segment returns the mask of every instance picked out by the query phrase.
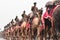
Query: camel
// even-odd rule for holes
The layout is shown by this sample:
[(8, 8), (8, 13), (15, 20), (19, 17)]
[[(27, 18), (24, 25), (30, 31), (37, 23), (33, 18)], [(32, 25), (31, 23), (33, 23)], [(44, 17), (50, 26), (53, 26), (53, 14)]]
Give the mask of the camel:
[[(41, 10), (39, 10), (38, 12), (36, 12), (36, 14), (34, 14), (32, 13), (30, 14), (30, 17), (31, 18), (30, 21), (31, 21), (31, 28), (30, 31), (32, 32), (30, 34), (31, 35), (31, 40), (35, 39), (34, 36), (37, 37), (38, 34), (40, 39), (40, 24), (39, 24), (41, 20), (41, 15), (42, 15)], [(32, 20), (32, 21), (31, 20)], [(42, 24), (41, 24), (42, 25)]]
[(54, 8), (52, 20), (53, 30), (54, 40), (59, 40), (58, 36), (60, 35), (60, 20), (59, 22), (60, 18), (60, 13), (59, 15), (60, 11), (60, 5), (58, 5)]
[(21, 27), (22, 39), (22, 40), (26, 40), (27, 34), (26, 23), (27, 25), (27, 15), (25, 14), (25, 10), (22, 15), (23, 19), (22, 20)]

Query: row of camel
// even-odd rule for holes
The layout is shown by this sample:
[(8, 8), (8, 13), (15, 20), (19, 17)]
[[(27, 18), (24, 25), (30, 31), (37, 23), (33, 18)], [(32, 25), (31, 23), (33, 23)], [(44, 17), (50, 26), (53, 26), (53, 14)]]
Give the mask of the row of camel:
[[(26, 15), (24, 10), (22, 15), (22, 19), (20, 21), (19, 18), (17, 17), (15, 19), (16, 22), (14, 24), (13, 19), (12, 22), (10, 23), (12, 25), (8, 28), (6, 30), (4, 30), (4, 35), (5, 35), (5, 37), (7, 40), (44, 40), (44, 39), (47, 40), (47, 39), (50, 40), (50, 38), (53, 38), (53, 40), (59, 40), (57, 39), (57, 34), (58, 34), (58, 32), (60, 33), (60, 25), (59, 24), (60, 24), (60, 5), (57, 6), (56, 4), (54, 8), (55, 10), (54, 9), (52, 13), (54, 14), (52, 15), (52, 19), (50, 19), (48, 18), (48, 22), (50, 22), (50, 23), (47, 23), (48, 25), (47, 25), (44, 27), (42, 22), (42, 13), (43, 13), (43, 11), (42, 8), (40, 9), (38, 11), (35, 9), (33, 10), (34, 12), (30, 13), (29, 15)], [(45, 20), (45, 24), (46, 24), (46, 20)], [(49, 24), (51, 24), (50, 26)], [(51, 5), (54, 6), (54, 5)], [(53, 7), (51, 8), (52, 9)], [(58, 29), (58, 32), (57, 32)], [(55, 7), (57, 7), (55, 8)], [(57, 29), (57, 28), (59, 28)], [(36, 5), (35, 5), (36, 6)], [(36, 8), (36, 7), (35, 7)], [(35, 10), (35, 11), (34, 10)], [(48, 25), (49, 25), (49, 26)], [(51, 40), (52, 40), (52, 39)]]
[[(20, 21), (19, 19), (16, 15), (15, 21), (16, 21), (14, 24), (13, 20), (9, 23), (12, 25), (8, 28), (4, 30), (4, 34), (6, 39), (9, 40), (44, 40), (45, 39), (46, 40), (52, 38), (54, 39), (52, 40), (57, 40), (57, 38), (56, 34), (57, 36), (56, 32), (56, 28), (54, 27), (54, 28), (51, 26), (49, 29), (48, 27), (44, 27), (42, 23), (42, 14), (43, 12), (42, 7), (38, 12), (37, 11), (35, 15), (33, 12), (28, 15), (25, 14), (25, 10), (22, 15), (22, 19)], [(54, 21), (52, 21), (51, 24), (52, 25), (52, 22), (53, 22), (57, 19), (54, 19)], [(57, 25), (53, 25), (54, 26), (56, 26)], [(53, 23), (54, 24), (56, 23)], [(58, 28), (59, 28), (59, 27), (58, 26)]]
[[(42, 28), (42, 21), (41, 22), (42, 12), (44, 10), (40, 9), (38, 12), (36, 12), (36, 14), (32, 13), (27, 16), (26, 16), (25, 11), (23, 12), (23, 15), (24, 16), (23, 19), (20, 22), (19, 19), (16, 17), (17, 20), (16, 20), (16, 23), (14, 25), (13, 22), (12, 22), (12, 26), (5, 30), (5, 36), (7, 40), (10, 40), (11, 39), (11, 40), (26, 40), (28, 38), (28, 40), (35, 40), (37, 38), (38, 40), (42, 40), (42, 36), (43, 34), (42, 34), (42, 30), (43, 28)], [(30, 16), (32, 19), (30, 20)], [(28, 16), (29, 16), (29, 17)], [(12, 21), (13, 21), (13, 20)]]

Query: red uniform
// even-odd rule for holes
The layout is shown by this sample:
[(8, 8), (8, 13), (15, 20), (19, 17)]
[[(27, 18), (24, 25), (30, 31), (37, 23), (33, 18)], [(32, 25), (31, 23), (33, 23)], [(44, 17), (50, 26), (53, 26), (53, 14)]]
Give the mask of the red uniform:
[(43, 26), (46, 27), (44, 26), (45, 20), (45, 19), (49, 18), (52, 19), (52, 14), (53, 10), (52, 8), (49, 14), (48, 13), (47, 9), (46, 12), (43, 14), (42, 19)]
[[(44, 24), (45, 20), (44, 22), (44, 18), (48, 18), (48, 16), (51, 20), (52, 18), (53, 12), (55, 11), (58, 6), (60, 6), (60, 5), (59, 5), (55, 6), (55, 7), (51, 9), (50, 13), (48, 15), (48, 11), (45, 12), (42, 17), (42, 23)], [(43, 26), (44, 26), (45, 25), (43, 25)]]
[(44, 23), (44, 18), (48, 18), (48, 16), (49, 16), (47, 11), (43, 14), (42, 19), (42, 23)]

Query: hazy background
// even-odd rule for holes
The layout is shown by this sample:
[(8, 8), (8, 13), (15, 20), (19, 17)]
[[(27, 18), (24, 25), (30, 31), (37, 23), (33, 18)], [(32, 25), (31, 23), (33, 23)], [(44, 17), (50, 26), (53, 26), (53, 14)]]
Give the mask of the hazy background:
[(26, 14), (29, 14), (31, 11), (31, 6), (33, 6), (33, 3), (36, 2), (37, 2), (37, 7), (40, 9), (42, 6), (45, 12), (45, 6), (46, 2), (50, 1), (52, 0), (0, 0), (0, 31), (2, 31), (3, 30), (5, 25), (7, 24), (13, 19), (17, 16), (20, 18), (21, 18), (21, 13), (22, 15), (23, 10), (26, 10)]

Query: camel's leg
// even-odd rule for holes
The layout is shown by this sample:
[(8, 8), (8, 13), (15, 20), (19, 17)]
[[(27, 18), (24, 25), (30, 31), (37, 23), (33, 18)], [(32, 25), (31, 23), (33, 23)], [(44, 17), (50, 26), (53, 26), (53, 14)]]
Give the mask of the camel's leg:
[(31, 30), (29, 28), (28, 33), (28, 39), (31, 40)]
[(31, 31), (29, 27), (28, 32), (28, 40), (31, 40)]
[(44, 33), (44, 31), (43, 29), (40, 33), (40, 40), (44, 40), (44, 35), (43, 37)]
[(33, 38), (35, 40), (37, 39), (37, 28), (36, 26), (33, 30), (33, 35), (34, 33)]
[(18, 35), (17, 33), (18, 37), (18, 40), (21, 40), (21, 32), (20, 34), (21, 30), (19, 28), (18, 30)]
[(12, 36), (13, 36), (13, 40), (15, 40), (15, 31), (13, 31)]
[(21, 40), (21, 29), (19, 29), (18, 32), (19, 36), (19, 40)]
[(25, 40), (26, 40), (27, 36), (27, 29), (25, 29)]
[(28, 29), (27, 30), (27, 39), (30, 40), (31, 40), (30, 28)]
[(22, 40), (25, 40), (24, 30), (22, 28)]
[(48, 32), (48, 39), (50, 40), (50, 34), (51, 34), (49, 29)]
[(22, 29), (21, 27), (21, 31), (20, 34), (21, 32), (20, 38), (21, 36), (21, 40), (22, 40), (22, 36), (23, 32), (22, 33)]
[(32, 32), (34, 32), (33, 28), (34, 30), (33, 26), (34, 27), (32, 24), (31, 33), (31, 40), (33, 40), (33, 37), (34, 33)]
[(27, 32), (27, 30), (25, 28), (23, 31), (23, 40), (26, 40)]
[(23, 29), (21, 27), (21, 40), (23, 40)]
[(38, 27), (37, 30), (37, 36), (38, 40), (43, 40), (43, 34), (44, 36), (43, 32), (45, 31), (40, 29), (42, 28)]
[(31, 40), (33, 39), (33, 29), (31, 27), (31, 32), (30, 37), (31, 35)]
[(23, 30), (21, 30), (22, 34), (21, 38), (22, 36), (22, 40), (24, 40), (23, 34)]
[(47, 40), (47, 27), (45, 27), (45, 40)]
[(40, 27), (38, 27), (37, 30), (37, 39), (40, 40)]
[(55, 29), (53, 31), (53, 40), (58, 40), (57, 35), (57, 33)]

